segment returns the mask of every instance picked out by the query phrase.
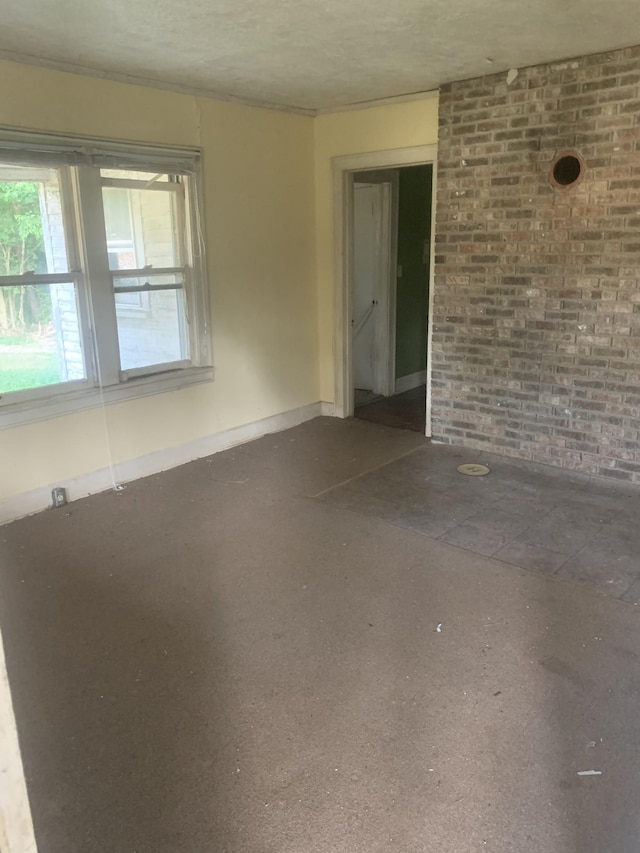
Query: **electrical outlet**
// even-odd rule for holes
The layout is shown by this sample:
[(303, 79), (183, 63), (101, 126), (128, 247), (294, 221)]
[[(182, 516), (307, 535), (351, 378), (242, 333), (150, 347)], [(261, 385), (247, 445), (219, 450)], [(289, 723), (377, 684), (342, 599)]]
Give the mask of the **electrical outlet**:
[(66, 489), (62, 487), (57, 487), (52, 490), (51, 494), (52, 498), (52, 504), (54, 508), (58, 508), (66, 505), (67, 501)]

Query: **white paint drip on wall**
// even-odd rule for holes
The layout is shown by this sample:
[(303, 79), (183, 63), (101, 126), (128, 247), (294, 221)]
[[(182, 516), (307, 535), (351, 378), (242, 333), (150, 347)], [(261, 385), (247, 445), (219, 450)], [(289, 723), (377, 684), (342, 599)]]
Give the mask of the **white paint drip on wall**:
[(508, 71), (506, 81), (507, 85), (511, 85), (515, 81), (518, 76), (519, 72), (517, 68), (513, 68)]

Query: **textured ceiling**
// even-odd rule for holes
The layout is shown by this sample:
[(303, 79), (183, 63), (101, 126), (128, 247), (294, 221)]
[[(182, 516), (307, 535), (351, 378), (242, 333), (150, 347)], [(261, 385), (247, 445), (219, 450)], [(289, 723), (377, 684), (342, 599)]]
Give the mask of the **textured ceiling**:
[(640, 43), (640, 0), (378, 0), (135, 0), (96, 2), (89, 0), (4, 0), (0, 33), (0, 56), (112, 76), (133, 78), (185, 90), (195, 90), (278, 106), (315, 110), (435, 89), (443, 82)]

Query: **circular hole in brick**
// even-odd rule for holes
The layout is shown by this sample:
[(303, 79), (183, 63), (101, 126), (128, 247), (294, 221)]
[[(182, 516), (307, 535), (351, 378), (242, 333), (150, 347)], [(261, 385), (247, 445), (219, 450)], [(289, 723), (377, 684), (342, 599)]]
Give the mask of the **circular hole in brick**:
[(583, 179), (585, 167), (584, 160), (577, 152), (570, 151), (559, 154), (554, 160), (551, 169), (550, 177), (553, 185), (563, 189), (567, 189), (579, 183)]

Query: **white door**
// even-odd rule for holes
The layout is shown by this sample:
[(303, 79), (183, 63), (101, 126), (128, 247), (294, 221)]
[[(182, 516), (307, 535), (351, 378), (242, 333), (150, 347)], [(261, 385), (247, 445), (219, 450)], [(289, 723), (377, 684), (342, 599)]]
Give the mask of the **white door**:
[(386, 318), (383, 313), (386, 303), (385, 295), (387, 287), (385, 261), (384, 215), (387, 191), (384, 184), (354, 183), (353, 230), (353, 307), (352, 330), (353, 380), (355, 388), (381, 394), (385, 393), (385, 372), (382, 366)]

